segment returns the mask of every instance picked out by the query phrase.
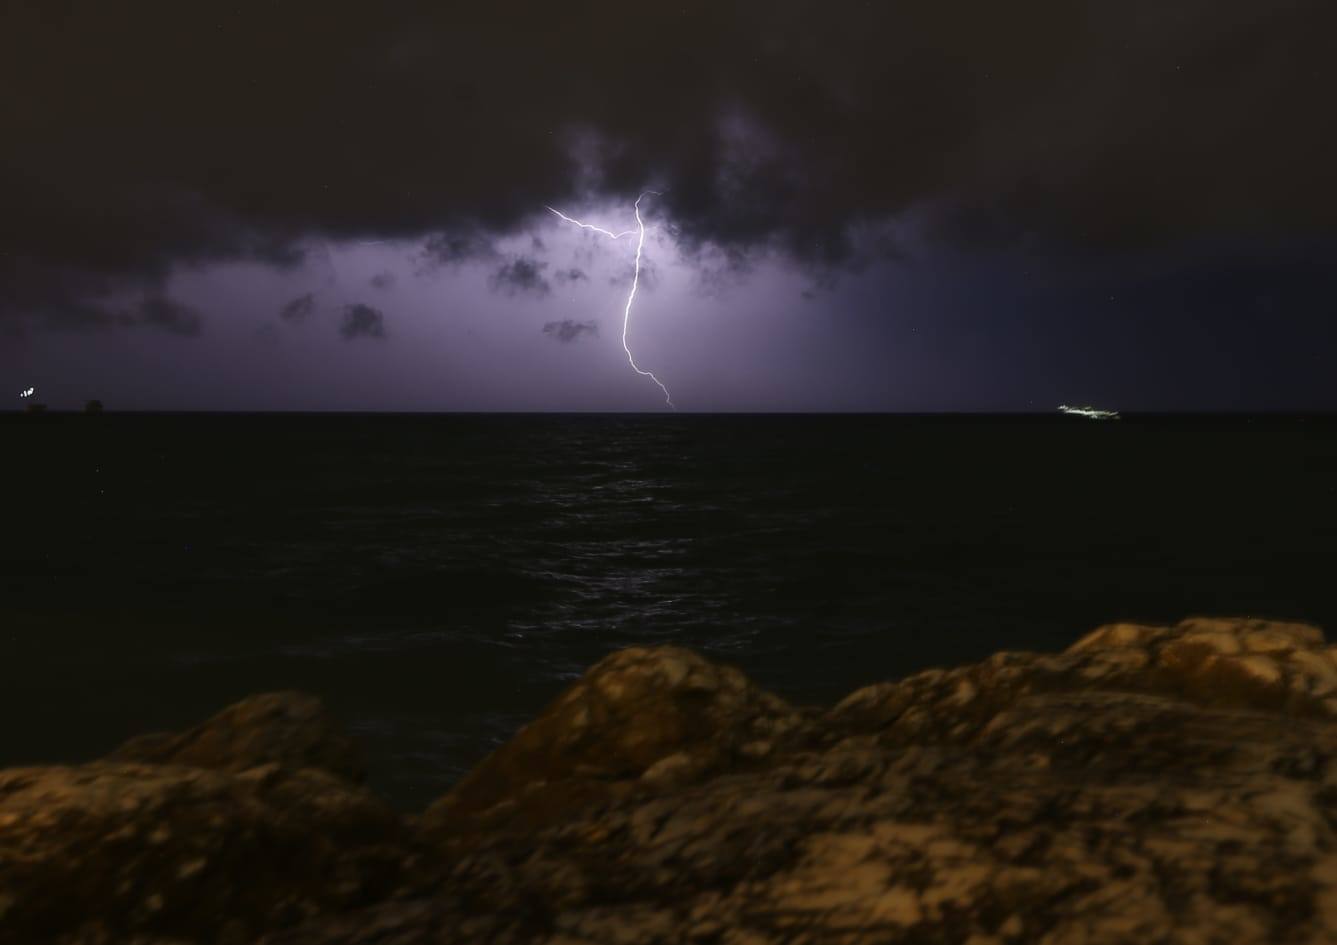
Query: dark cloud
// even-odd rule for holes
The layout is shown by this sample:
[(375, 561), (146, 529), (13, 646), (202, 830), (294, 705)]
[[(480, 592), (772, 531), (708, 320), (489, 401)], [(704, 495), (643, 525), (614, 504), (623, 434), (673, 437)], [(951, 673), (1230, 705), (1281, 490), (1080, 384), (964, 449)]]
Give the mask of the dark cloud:
[(556, 271), (554, 275), (555, 279), (560, 283), (573, 282), (583, 280), (588, 281), (588, 276), (583, 270), (577, 267), (570, 267)]
[(36, 317), (39, 327), (57, 331), (84, 331), (143, 326), (186, 337), (199, 336), (202, 332), (202, 317), (193, 307), (158, 294), (153, 294), (146, 297), (137, 304), (129, 307), (111, 302), (84, 302), (65, 297), (58, 297), (43, 305)]
[(44, 305), (36, 321), (41, 328), (57, 331), (79, 331), (102, 330), (119, 327), (127, 328), (139, 323), (132, 311), (105, 307), (100, 305), (73, 301), (66, 299), (58, 299)]
[(393, 286), (395, 279), (394, 274), (388, 271), (384, 271), (371, 277), (369, 284), (373, 287), (379, 289), (387, 289)]
[(543, 332), (551, 336), (555, 340), (562, 343), (570, 343), (578, 340), (585, 335), (593, 337), (598, 335), (598, 321), (580, 322), (567, 319), (559, 321), (551, 321), (544, 324)]
[(138, 307), (138, 323), (180, 335), (193, 336), (201, 333), (201, 317), (193, 308), (165, 297), (158, 296), (145, 299)]
[(650, 257), (642, 257), (638, 277), (636, 265), (630, 261), (607, 279), (609, 285), (620, 288), (629, 288), (635, 280), (641, 289), (652, 290), (658, 285), (660, 277), (659, 267), (654, 258)]
[(540, 262), (530, 257), (520, 256), (507, 261), (491, 275), (490, 284), (493, 289), (509, 295), (523, 294), (546, 295), (551, 291), (551, 286), (542, 273), (547, 267), (547, 263)]
[(420, 256), (421, 270), (425, 271), (462, 264), (472, 259), (495, 257), (497, 253), (491, 238), (484, 232), (471, 225), (463, 225), (454, 231), (433, 233), (426, 239)]
[(366, 304), (358, 303), (345, 306), (340, 333), (345, 340), (353, 340), (361, 337), (380, 339), (386, 338), (384, 314), (379, 310)]
[[(302, 236), (429, 238), (424, 259), (438, 265), (492, 252), (491, 235), (515, 231), (546, 205), (579, 206), (589, 198), (629, 202), (647, 185), (664, 192), (643, 205), (650, 217), (672, 222), (683, 245), (778, 249), (815, 264), (840, 264), (857, 254), (852, 227), (914, 209), (940, 238), (960, 242), (1044, 240), (1067, 246), (1136, 247), (1206, 235), (1301, 235), (1337, 227), (1337, 187), (1331, 182), (1337, 117), (1328, 100), (1337, 5), (1318, 0), (1123, 0), (1035, 0), (1024, 8), (953, 0), (834, 4), (805, 0), (699, 0), (628, 8), (623, 0), (530, 5), (522, 31), (506, 5), (267, 3), (240, 0), (201, 16), (193, 5), (133, 0), (125, 3), (6, 4), (0, 12), (0, 35), (8, 36), (0, 91), (5, 143), (0, 162), (0, 310), (38, 314), (87, 298), (61, 286), (103, 278), (159, 279), (173, 262), (227, 258), (292, 263)], [(597, 50), (586, 67), (570, 50)]]
[(283, 320), (293, 323), (299, 323), (303, 321), (314, 312), (315, 306), (314, 294), (308, 292), (289, 301), (280, 308), (279, 315)]
[[(703, 296), (721, 299), (746, 280), (753, 268), (753, 262), (745, 252), (735, 247), (727, 250), (696, 254), (694, 261), (696, 274), (694, 290)], [(823, 278), (822, 273), (830, 271), (831, 265), (820, 267), (811, 267), (810, 277), (814, 279)], [(647, 267), (650, 271), (641, 273), (651, 287), (657, 274), (652, 267)]]

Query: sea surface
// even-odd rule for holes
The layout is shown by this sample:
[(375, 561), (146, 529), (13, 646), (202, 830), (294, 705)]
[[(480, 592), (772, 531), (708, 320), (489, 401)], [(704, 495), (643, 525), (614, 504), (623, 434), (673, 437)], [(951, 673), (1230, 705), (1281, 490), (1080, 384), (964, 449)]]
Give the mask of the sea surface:
[(367, 745), (374, 787), (408, 810), (426, 805), (609, 651), (632, 645), (677, 643), (734, 665), (794, 702), (828, 705), (857, 687), (927, 668), (978, 660), (999, 649), (1057, 650), (1106, 620), (1175, 621), (1189, 614), (1244, 614), (1313, 621), (1337, 633), (1337, 418), (1132, 416), (1106, 423), (1060, 416), (734, 415), (108, 415), (0, 415), (0, 765), (90, 760), (136, 733), (185, 727), (246, 694), (291, 687), (319, 693)]

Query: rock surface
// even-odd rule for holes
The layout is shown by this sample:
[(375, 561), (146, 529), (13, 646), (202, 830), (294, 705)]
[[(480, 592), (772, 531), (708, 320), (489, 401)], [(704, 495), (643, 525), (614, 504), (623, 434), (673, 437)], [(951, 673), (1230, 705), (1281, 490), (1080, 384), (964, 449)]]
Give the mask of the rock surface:
[(383, 900), (415, 864), (401, 819), (364, 790), (314, 768), (284, 770), (270, 764), (237, 774), (182, 766), (101, 762), (77, 767), (16, 768), (0, 772), (0, 941), (20, 943), (64, 942), (121, 943), (137, 935), (192, 942), (250, 942), (262, 930), (280, 928), (312, 916)]
[[(321, 772), (274, 766), (244, 772), (109, 763), (0, 773), (0, 940), (9, 941), (196, 943), (247, 941), (258, 931), (266, 945), (426, 945), (430, 943), (892, 943), (1099, 945), (1118, 943), (1331, 943), (1337, 938), (1337, 655), (1312, 626), (1199, 617), (1169, 628), (1122, 624), (1099, 628), (1060, 654), (1001, 653), (981, 663), (866, 687), (826, 711), (793, 708), (726, 668), (675, 647), (625, 650), (606, 658), (419, 819), (401, 823), (358, 788)], [(52, 931), (46, 938), (13, 937), (19, 928)]]
[(115, 750), (106, 760), (158, 764), (177, 764), (239, 772), (263, 764), (277, 764), (286, 768), (317, 768), (360, 784), (365, 778), (365, 764), (359, 747), (336, 723), (317, 697), (301, 692), (287, 691), (256, 695), (233, 704), (206, 721), (182, 733), (156, 733), (135, 737)]
[(443, 835), (501, 829), (527, 831), (561, 820), (569, 811), (599, 801), (609, 801), (644, 791), (679, 788), (764, 755), (800, 738), (816, 713), (803, 713), (752, 683), (736, 668), (715, 664), (688, 650), (673, 646), (622, 649), (599, 662), (545, 711), (468, 774), (459, 785), (425, 812), (424, 826)]

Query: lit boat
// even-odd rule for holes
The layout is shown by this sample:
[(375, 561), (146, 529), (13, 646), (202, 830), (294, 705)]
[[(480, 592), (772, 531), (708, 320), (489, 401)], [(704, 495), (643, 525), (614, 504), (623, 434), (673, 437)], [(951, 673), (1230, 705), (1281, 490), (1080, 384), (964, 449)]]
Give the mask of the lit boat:
[(1087, 406), (1079, 406), (1059, 405), (1058, 410), (1062, 413), (1084, 417), (1090, 419), (1097, 420), (1120, 419), (1118, 411), (1103, 410)]

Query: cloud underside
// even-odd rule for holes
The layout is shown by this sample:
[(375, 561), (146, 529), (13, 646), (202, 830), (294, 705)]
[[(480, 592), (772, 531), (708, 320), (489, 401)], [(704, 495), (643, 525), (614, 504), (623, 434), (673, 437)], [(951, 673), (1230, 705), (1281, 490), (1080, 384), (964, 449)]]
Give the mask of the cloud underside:
[(279, 315), (282, 320), (292, 323), (301, 323), (315, 310), (315, 301), (313, 293), (308, 292), (289, 301), (280, 308)]
[(583, 337), (598, 337), (598, 321), (579, 322), (569, 319), (558, 321), (552, 321), (545, 323), (542, 330), (556, 341), (565, 344), (571, 343), (579, 340)]
[(386, 337), (384, 313), (369, 305), (358, 303), (345, 306), (339, 334), (346, 340), (353, 340), (361, 338), (382, 339)]
[(202, 333), (203, 319), (199, 312), (191, 306), (161, 295), (150, 295), (134, 304), (100, 304), (95, 301), (81, 301), (68, 296), (55, 296), (40, 314), (39, 326), (56, 331), (81, 331), (114, 328), (144, 327), (183, 337), (196, 337)]
[(525, 295), (544, 296), (550, 293), (552, 287), (543, 274), (548, 264), (526, 256), (519, 256), (507, 261), (494, 271), (490, 278), (490, 286), (496, 291), (509, 295)]
[[(965, 245), (1041, 239), (1078, 250), (1155, 245), (1205, 234), (1286, 236), (1335, 226), (1337, 199), (1329, 168), (1337, 131), (1325, 94), (1337, 6), (1313, 0), (1132, 0), (1114, 5), (1037, 0), (1021, 15), (1008, 5), (928, 1), (835, 6), (795, 0), (748, 0), (628, 7), (620, 0), (533, 5), (521, 31), (506, 8), (236, 3), (224, 15), (200, 17), (191, 6), (144, 2), (98, 6), (55, 17), (39, 4), (9, 4), (0, 15), (0, 34), (25, 38), (8, 51), (0, 102), (6, 130), (5, 174), (0, 175), (0, 309), (76, 324), (93, 309), (119, 321), (95, 289), (104, 282), (148, 292), (176, 262), (245, 258), (291, 265), (303, 236), (426, 238), (424, 265), (446, 265), (497, 254), (492, 243), (552, 206), (631, 197), (648, 185), (664, 192), (654, 208), (686, 248), (708, 244), (743, 254), (763, 245), (820, 267), (856, 259), (855, 228), (917, 208), (934, 237)], [(498, 288), (541, 295), (546, 279), (511, 260)], [(147, 311), (129, 316), (150, 324), (188, 324)]]

